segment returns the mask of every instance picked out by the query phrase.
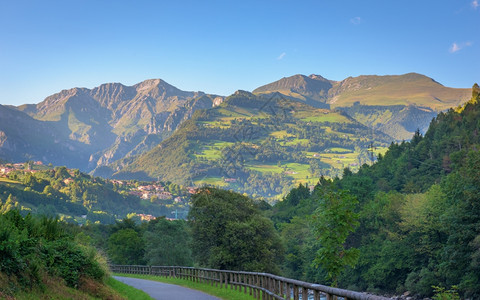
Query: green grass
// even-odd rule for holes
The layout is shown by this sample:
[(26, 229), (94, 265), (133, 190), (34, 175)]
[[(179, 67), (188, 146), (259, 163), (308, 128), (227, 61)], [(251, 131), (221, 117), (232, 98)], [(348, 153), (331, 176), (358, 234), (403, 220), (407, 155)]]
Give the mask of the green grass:
[(305, 183), (314, 184), (319, 178), (313, 178), (310, 172), (310, 167), (308, 164), (292, 163), (287, 163), (283, 162), (280, 167), (276, 164), (255, 164), (252, 162), (245, 167), (248, 169), (263, 173), (270, 173), (279, 174), (284, 173), (286, 176), (291, 177), (295, 185), (299, 183)]
[(275, 164), (250, 164), (245, 166), (247, 167), (245, 168), (259, 172), (264, 173), (270, 173), (279, 174), (283, 172), (283, 168), (281, 167), (279, 167)]
[(349, 153), (353, 152), (352, 150), (344, 148), (334, 147), (329, 149), (328, 150), (332, 153)]
[(303, 181), (307, 179), (307, 175), (309, 179), (310, 178), (312, 174), (310, 172), (310, 167), (308, 164), (292, 163), (288, 163), (284, 165), (287, 169), (287, 173), (288, 171), (293, 172), (295, 172), (295, 174), (286, 174), (291, 177), (297, 182), (300, 180)]
[(388, 151), (388, 147), (375, 147), (374, 149), (374, 153), (377, 157), (378, 155), (379, 154), (386, 155), (384, 154)]
[(8, 178), (0, 177), (0, 183), (9, 183), (16, 184), (20, 184), (20, 182), (12, 180)]
[(222, 187), (228, 185), (228, 183), (224, 182), (221, 177), (215, 177), (211, 176), (213, 177), (205, 177), (194, 181), (194, 184), (197, 186), (210, 185)]
[(123, 283), (111, 277), (106, 281), (106, 284), (117, 292), (125, 298), (129, 300), (149, 300), (153, 299), (146, 293), (133, 287)]
[(170, 284), (173, 284), (193, 289), (198, 290), (211, 295), (227, 300), (250, 300), (254, 298), (248, 294), (245, 294), (242, 292), (228, 288), (228, 289), (212, 286), (206, 283), (199, 283), (188, 280), (175, 278), (169, 278), (150, 275), (143, 275), (121, 274), (113, 274), (119, 276), (130, 277), (151, 280), (157, 281)]
[(333, 153), (322, 153), (321, 155), (321, 159), (322, 161), (331, 165), (335, 168), (338, 169), (342, 169), (348, 166), (351, 170), (355, 170), (359, 168), (358, 167), (350, 166), (350, 164), (357, 163), (358, 153), (347, 153), (343, 154)]
[(209, 160), (213, 160), (220, 159), (221, 157), (221, 150), (225, 147), (233, 145), (235, 143), (229, 142), (217, 141), (210, 145), (205, 145), (201, 146), (201, 149), (197, 150), (197, 154), (194, 155), (199, 158), (202, 157)]
[(300, 120), (307, 122), (316, 122), (323, 123), (321, 122), (340, 123), (351, 123), (351, 121), (347, 118), (339, 114), (330, 113), (328, 114), (324, 114), (303, 118)]
[(295, 139), (287, 142), (285, 142), (285, 146), (290, 146), (300, 144), (306, 145), (311, 141), (308, 139)]
[(285, 130), (281, 130), (279, 131), (275, 131), (271, 133), (270, 132), (270, 136), (272, 136), (276, 138), (277, 139), (284, 139), (286, 137), (294, 137), (295, 135), (287, 133), (287, 131)]

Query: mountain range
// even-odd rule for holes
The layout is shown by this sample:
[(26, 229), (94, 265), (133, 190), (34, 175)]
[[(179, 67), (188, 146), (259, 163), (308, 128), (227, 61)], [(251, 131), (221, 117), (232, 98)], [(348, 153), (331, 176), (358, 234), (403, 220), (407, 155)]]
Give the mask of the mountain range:
[[(271, 151), (290, 151), (300, 157), (280, 156), (275, 163), (282, 171), (274, 168), (273, 173), (288, 174), (299, 173), (302, 164), (310, 169), (310, 176), (321, 173), (335, 175), (345, 166), (367, 162), (366, 145), (370, 144), (382, 148), (390, 142), (410, 138), (417, 129), (424, 133), (433, 117), (439, 112), (461, 104), (470, 98), (471, 90), (445, 87), (432, 79), (416, 73), (402, 75), (350, 77), (341, 81), (331, 81), (319, 75), (294, 75), (260, 87), (250, 92), (239, 91), (228, 97), (198, 92), (182, 91), (159, 79), (147, 80), (132, 86), (126, 86), (119, 83), (108, 83), (92, 89), (76, 88), (65, 90), (48, 97), (40, 103), (15, 106), (0, 106), (0, 158), (9, 161), (39, 160), (56, 165), (64, 165), (99, 175), (123, 177), (178, 180), (182, 183), (199, 183), (200, 176), (207, 183), (222, 183), (227, 178), (233, 186), (235, 178), (228, 174), (215, 173), (209, 164), (218, 164), (218, 158), (226, 156), (225, 151), (244, 147), (257, 155), (256, 147), (269, 145)], [(241, 170), (249, 170), (246, 179), (267, 162), (261, 155), (238, 163), (243, 164)], [(311, 160), (315, 154), (319, 157), (323, 153), (354, 154), (348, 163), (339, 158)], [(243, 130), (260, 131), (262, 135), (233, 140)], [(328, 147), (324, 141), (338, 138), (342, 141)], [(167, 156), (171, 159), (167, 163), (173, 168), (162, 171)], [(212, 132), (223, 137), (230, 136), (230, 140), (211, 137)], [(353, 138), (348, 134), (363, 134), (364, 140)], [(272, 155), (268, 156), (267, 166), (273, 164)], [(293, 162), (300, 165), (292, 168), (287, 167)], [(180, 149), (186, 149), (184, 157)]]
[[(99, 165), (107, 164), (124, 157), (141, 153), (149, 149), (167, 137), (185, 120), (189, 118), (196, 109), (205, 109), (222, 102), (224, 98), (199, 92), (188, 92), (180, 90), (159, 79), (147, 80), (133, 86), (127, 86), (117, 83), (104, 84), (94, 89), (76, 88), (62, 91), (49, 97), (37, 104), (22, 105), (18, 107), (1, 107), (2, 114), (6, 116), (0, 119), (0, 156), (5, 159), (15, 161), (40, 160), (58, 165), (66, 165), (86, 171), (91, 171)], [(32, 130), (38, 131), (34, 138), (29, 137)]]
[(462, 104), (470, 98), (470, 89), (459, 89), (446, 87), (426, 76), (414, 72), (402, 75), (392, 75), (384, 76), (366, 75), (347, 78), (341, 81), (334, 81), (326, 79), (318, 75), (312, 75), (308, 76), (298, 75), (282, 79), (255, 89), (252, 93), (267, 95), (274, 93), (280, 93), (292, 99), (317, 107), (342, 110), (364, 125), (374, 128), (390, 135), (396, 140), (410, 139), (416, 128), (425, 133), (431, 120), (437, 113)]

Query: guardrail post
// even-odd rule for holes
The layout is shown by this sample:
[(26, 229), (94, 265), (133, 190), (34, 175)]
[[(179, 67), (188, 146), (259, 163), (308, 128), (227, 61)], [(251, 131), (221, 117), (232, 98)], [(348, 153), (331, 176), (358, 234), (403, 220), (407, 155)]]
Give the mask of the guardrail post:
[[(272, 292), (272, 277), (271, 279), (268, 275), (266, 276), (267, 282), (267, 290), (270, 292)], [(273, 299), (271, 295), (272, 294), (268, 294), (267, 296), (267, 300), (268, 298), (269, 300)]]
[[(271, 293), (275, 294), (275, 279), (270, 277), (269, 280), (269, 289)], [(275, 298), (274, 299), (273, 295), (270, 295), (270, 299), (274, 300)]]
[[(234, 282), (238, 283), (238, 273), (234, 273)], [(235, 290), (238, 291), (238, 284), (235, 284)]]
[(212, 288), (214, 284), (214, 282), (213, 271), (208, 271), (208, 275), (209, 273), (208, 277), (210, 281)]
[(274, 292), (277, 296), (281, 296), (280, 285), (280, 284), (279, 280), (275, 279), (274, 280), (274, 288), (275, 292)]
[(298, 286), (294, 284), (293, 283), (293, 287), (294, 291), (293, 292), (294, 300), (299, 300), (299, 295)]
[(263, 274), (262, 277), (262, 288), (264, 289), (263, 292), (262, 296), (262, 300), (264, 299), (268, 299), (267, 296), (268, 295), (265, 291), (267, 288), (267, 284), (266, 280), (267, 281), (265, 276)]
[(225, 284), (225, 289), (228, 289), (228, 273), (224, 272), (222, 272), (223, 276), (224, 276)]
[(254, 285), (253, 280), (253, 276), (254, 275), (250, 274), (248, 276), (248, 284), (250, 285), (249, 290), (249, 295), (252, 296), (253, 296), (253, 290), (252, 286)]
[(242, 280), (240, 281), (244, 284), (243, 288), (244, 294), (247, 294), (248, 287), (245, 285), (248, 284), (247, 279), (247, 275), (245, 274), (241, 274)]
[(283, 280), (279, 282), (280, 286), (280, 296), (284, 298), (286, 298), (285, 293), (285, 284)]
[(308, 289), (304, 287), (302, 287), (302, 300), (307, 299), (308, 299)]

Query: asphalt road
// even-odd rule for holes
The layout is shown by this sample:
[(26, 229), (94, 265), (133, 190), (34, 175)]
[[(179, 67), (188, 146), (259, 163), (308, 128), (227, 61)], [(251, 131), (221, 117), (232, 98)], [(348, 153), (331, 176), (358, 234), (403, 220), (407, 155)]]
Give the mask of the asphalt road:
[(144, 291), (149, 294), (153, 298), (159, 300), (184, 300), (188, 299), (197, 300), (219, 300), (219, 298), (206, 294), (202, 292), (179, 286), (171, 284), (167, 284), (155, 281), (133, 278), (126, 277), (112, 276), (117, 280), (124, 283)]

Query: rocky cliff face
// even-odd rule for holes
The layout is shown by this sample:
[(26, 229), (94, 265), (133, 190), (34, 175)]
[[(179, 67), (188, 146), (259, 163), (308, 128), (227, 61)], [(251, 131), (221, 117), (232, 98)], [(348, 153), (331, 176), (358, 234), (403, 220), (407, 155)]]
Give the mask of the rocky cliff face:
[[(194, 92), (182, 91), (160, 79), (153, 79), (144, 81), (133, 86), (126, 86), (119, 83), (108, 83), (92, 89), (76, 88), (62, 91), (47, 98), (36, 105), (25, 105), (17, 107), (18, 113), (25, 112), (31, 119), (44, 126), (46, 123), (51, 130), (55, 131), (59, 142), (75, 144), (74, 148), (86, 154), (74, 159), (76, 165), (80, 166), (82, 170), (89, 171), (99, 166), (111, 163), (116, 160), (149, 149), (171, 134), (181, 123), (191, 117), (195, 110), (214, 107), (214, 99), (218, 105), (223, 97), (208, 95), (202, 92)], [(2, 143), (6, 152), (7, 138), (2, 137)], [(42, 160), (36, 155), (32, 155), (37, 159)], [(54, 164), (60, 163), (54, 160)]]

